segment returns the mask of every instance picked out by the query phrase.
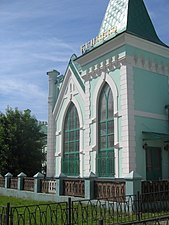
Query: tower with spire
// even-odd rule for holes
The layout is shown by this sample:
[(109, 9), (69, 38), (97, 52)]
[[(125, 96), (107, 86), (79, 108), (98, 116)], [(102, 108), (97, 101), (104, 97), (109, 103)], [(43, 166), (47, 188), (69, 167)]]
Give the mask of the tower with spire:
[(48, 93), (54, 93), (53, 88), (57, 88), (57, 96), (49, 96), (52, 101), (52, 107), (50, 103), (51, 128), (48, 139), (50, 148), (47, 176), (63, 177), (95, 177), (95, 179), (109, 179), (124, 178), (128, 176), (131, 172), (139, 174), (142, 179), (153, 180), (165, 179), (169, 178), (169, 162), (168, 151), (166, 151), (166, 143), (169, 142), (169, 123), (168, 119), (169, 91), (169, 47), (159, 39), (148, 13), (143, 0), (110, 0), (103, 20), (97, 36), (82, 46), (80, 56), (73, 55), (68, 64), (64, 77), (59, 88), (55, 81), (50, 80), (50, 86), (53, 90)]
[(116, 27), (117, 33), (116, 31), (116, 35), (121, 34), (119, 33), (125, 32), (155, 43), (166, 46), (160, 40), (157, 35), (146, 8), (144, 2), (141, 0), (110, 0), (106, 13), (101, 26), (99, 34), (104, 34), (102, 33), (106, 32), (114, 27)]

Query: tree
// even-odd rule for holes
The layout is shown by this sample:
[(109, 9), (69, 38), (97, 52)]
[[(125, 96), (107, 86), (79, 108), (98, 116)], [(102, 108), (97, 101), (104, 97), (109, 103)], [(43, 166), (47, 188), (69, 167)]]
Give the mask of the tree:
[(22, 172), (26, 173), (29, 177), (42, 170), (41, 169), (42, 163), (45, 157), (43, 151), (42, 153), (42, 149), (46, 144), (46, 136), (41, 130), (41, 125), (34, 116), (32, 116), (30, 110), (19, 111), (17, 108), (13, 109), (8, 107), (5, 114), (0, 112), (0, 174), (5, 174), (10, 171), (15, 176)]

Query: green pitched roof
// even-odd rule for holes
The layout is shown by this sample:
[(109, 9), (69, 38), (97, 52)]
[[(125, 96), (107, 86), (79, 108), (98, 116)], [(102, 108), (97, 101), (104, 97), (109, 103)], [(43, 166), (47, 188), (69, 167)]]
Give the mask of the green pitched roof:
[(71, 68), (79, 83), (83, 90), (84, 91), (85, 91), (85, 87), (83, 82), (82, 81), (81, 77), (80, 76), (80, 69), (81, 71), (80, 65), (75, 62), (75, 61), (77, 58), (77, 57), (74, 53), (74, 56), (73, 54), (70, 60), (69, 65)]
[(150, 41), (161, 45), (165, 45), (166, 46), (165, 44), (161, 42), (157, 35), (146, 8), (144, 3), (143, 0), (110, 0), (110, 1), (107, 8), (106, 13), (101, 26), (99, 34), (100, 35), (109, 30), (113, 28), (115, 28), (116, 32), (114, 32), (113, 36), (115, 36), (125, 31), (139, 37)]
[[(75, 61), (77, 58), (78, 57), (74, 54), (73, 54), (70, 59), (66, 70), (65, 75), (66, 75), (68, 68), (70, 67), (74, 74), (80, 85), (83, 90), (84, 92), (85, 90), (85, 86), (81, 78), (80, 74), (81, 68), (79, 64)], [(65, 78), (65, 76), (63, 77)]]

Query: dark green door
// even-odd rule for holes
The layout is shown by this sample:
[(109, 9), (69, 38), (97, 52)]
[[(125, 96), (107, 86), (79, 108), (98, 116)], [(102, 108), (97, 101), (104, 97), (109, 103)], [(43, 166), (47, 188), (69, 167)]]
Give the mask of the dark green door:
[(146, 176), (147, 180), (158, 180), (162, 178), (161, 160), (161, 148), (157, 147), (147, 147), (146, 152)]

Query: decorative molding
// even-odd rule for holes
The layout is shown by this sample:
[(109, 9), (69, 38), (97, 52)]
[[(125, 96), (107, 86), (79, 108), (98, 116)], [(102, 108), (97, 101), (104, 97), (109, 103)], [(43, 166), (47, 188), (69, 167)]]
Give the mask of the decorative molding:
[(80, 126), (80, 130), (84, 131), (86, 129), (82, 126)]
[(55, 153), (55, 157), (61, 157), (61, 152), (57, 153)]
[(84, 155), (85, 155), (84, 151), (82, 149), (79, 153), (79, 154)]
[[(79, 94), (79, 93), (77, 89), (77, 84), (73, 77), (71, 75), (70, 78), (67, 84), (66, 91), (65, 90), (65, 95), (63, 97), (64, 99), (69, 98), (70, 102), (72, 100), (72, 96), (80, 95)], [(83, 94), (81, 93), (82, 98), (83, 96)]]
[(56, 131), (56, 136), (57, 136), (61, 135), (61, 131)]
[(133, 48), (138, 48), (144, 51), (148, 51), (153, 54), (158, 56), (162, 56), (164, 58), (169, 58), (169, 55), (168, 48), (149, 41), (125, 32), (115, 38), (112, 39), (102, 45), (99, 46), (99, 48), (94, 49), (86, 54), (80, 57), (76, 60), (81, 66), (87, 65), (87, 64), (92, 62), (96, 59), (100, 58), (108, 53), (109, 53), (125, 45), (129, 45), (135, 47)]
[(92, 146), (92, 149), (89, 151), (92, 152), (96, 152), (97, 150), (97, 149), (96, 145)]
[(96, 118), (92, 118), (92, 122), (91, 120), (92, 124), (95, 123), (96, 123)]
[(167, 58), (169, 57), (168, 47), (166, 45), (166, 47), (155, 43), (139, 37), (133, 35), (128, 33), (123, 34), (125, 35), (125, 43), (123, 44), (128, 44), (136, 48), (138, 48), (138, 47), (143, 50), (146, 51), (151, 52), (153, 54)]
[(120, 118), (122, 116), (118, 114), (120, 113), (119, 112), (115, 112), (114, 114), (114, 118)]
[(168, 120), (168, 116), (166, 115), (162, 115), (153, 113), (147, 112), (136, 110), (134, 112), (135, 116), (137, 116), (149, 118), (161, 120), (163, 120), (167, 121)]
[(157, 61), (157, 59), (156, 58), (152, 59), (154, 58), (147, 58), (143, 56), (138, 55), (134, 55), (132, 56), (127, 56), (127, 62), (131, 64), (132, 66), (136, 67), (149, 71), (156, 73), (160, 73), (158, 74), (169, 76), (169, 63), (161, 61)]
[(120, 69), (122, 65), (126, 64), (127, 60), (126, 59), (126, 52), (123, 52), (119, 54), (105, 59), (106, 60), (99, 62), (101, 63), (95, 64), (87, 69), (88, 70), (83, 71), (82, 76), (82, 77), (85, 81), (89, 81), (94, 78), (98, 77), (102, 75), (102, 73), (106, 74), (117, 69)]
[(89, 124), (91, 125), (95, 123), (96, 123), (96, 118), (92, 118), (90, 119), (89, 120)]
[(110, 40), (109, 41), (104, 43), (104, 44), (99, 46), (99, 48), (96, 48), (89, 52), (76, 59), (77, 63), (79, 63), (83, 68), (83, 66), (88, 64), (88, 63), (92, 62), (97, 59), (103, 57), (101, 56), (105, 56), (108, 53), (113, 52), (111, 51), (115, 50), (124, 45), (125, 41), (125, 34), (123, 33), (115, 38)]
[(72, 101), (72, 94), (70, 92), (69, 96), (69, 100)]
[(119, 147), (119, 143), (115, 143), (117, 144), (114, 144), (114, 148), (117, 149), (121, 148)]

